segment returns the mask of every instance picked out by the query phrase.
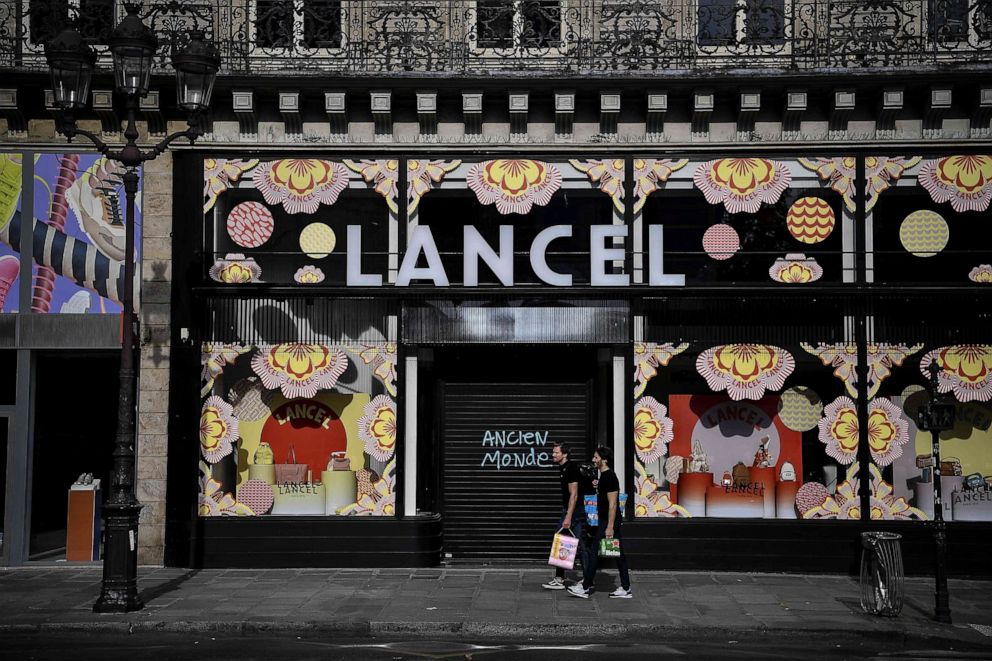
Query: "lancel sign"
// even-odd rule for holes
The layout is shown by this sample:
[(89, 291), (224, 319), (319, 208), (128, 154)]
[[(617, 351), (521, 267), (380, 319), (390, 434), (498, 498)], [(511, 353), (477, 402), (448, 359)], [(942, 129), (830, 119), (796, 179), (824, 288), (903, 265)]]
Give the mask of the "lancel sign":
[[(499, 244), (494, 248), (473, 225), (465, 225), (463, 235), (463, 287), (479, 287), (479, 263), (485, 264), (503, 287), (513, 287), (515, 283), (514, 264), (514, 228), (510, 225), (499, 226)], [(417, 225), (410, 234), (407, 251), (404, 255), (394, 285), (402, 288), (418, 282), (430, 283), (438, 287), (451, 286), (430, 227)], [(611, 262), (624, 261), (625, 249), (613, 245), (614, 241), (628, 237), (628, 227), (619, 225), (593, 225), (588, 228), (590, 244), (589, 257), (590, 285), (604, 287), (630, 286), (630, 274), (609, 273)], [(547, 253), (554, 240), (573, 237), (574, 226), (568, 225), (554, 225), (546, 228), (534, 237), (528, 252), (533, 273), (541, 282), (558, 287), (572, 287), (572, 274), (555, 271), (547, 262)], [(651, 225), (648, 232), (648, 259), (646, 281), (649, 286), (685, 286), (685, 274), (665, 274), (663, 262), (663, 226)], [(364, 273), (362, 263), (360, 225), (349, 225), (347, 229), (347, 286), (377, 287), (384, 285), (381, 273)], [(418, 266), (422, 257), (427, 266)]]

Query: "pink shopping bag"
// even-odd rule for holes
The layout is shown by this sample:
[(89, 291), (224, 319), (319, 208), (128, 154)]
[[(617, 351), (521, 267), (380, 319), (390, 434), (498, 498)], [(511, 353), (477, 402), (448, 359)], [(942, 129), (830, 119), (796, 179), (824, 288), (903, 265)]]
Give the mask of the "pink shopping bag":
[(564, 534), (564, 529), (559, 529), (553, 539), (553, 543), (549, 557), (548, 564), (566, 569), (573, 569), (578, 548), (579, 540), (568, 531), (568, 534)]

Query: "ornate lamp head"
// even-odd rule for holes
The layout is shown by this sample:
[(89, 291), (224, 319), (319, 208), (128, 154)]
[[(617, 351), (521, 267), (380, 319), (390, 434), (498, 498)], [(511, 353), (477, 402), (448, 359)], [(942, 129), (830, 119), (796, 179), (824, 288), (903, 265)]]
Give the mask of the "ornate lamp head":
[(109, 41), (109, 46), (113, 57), (116, 88), (125, 94), (141, 97), (147, 93), (149, 88), (152, 60), (158, 45), (157, 39), (138, 16), (139, 6), (133, 3), (126, 3), (127, 15), (116, 27)]
[(188, 44), (173, 55), (173, 65), (176, 71), (177, 95), (178, 106), (185, 111), (193, 113), (205, 110), (209, 105), (216, 75), (220, 67), (220, 58), (213, 43), (205, 41), (203, 31), (193, 30)]
[(45, 50), (52, 81), (55, 106), (62, 110), (72, 110), (81, 108), (86, 105), (96, 57), (91, 48), (87, 45), (78, 31), (70, 27), (64, 30), (46, 44)]

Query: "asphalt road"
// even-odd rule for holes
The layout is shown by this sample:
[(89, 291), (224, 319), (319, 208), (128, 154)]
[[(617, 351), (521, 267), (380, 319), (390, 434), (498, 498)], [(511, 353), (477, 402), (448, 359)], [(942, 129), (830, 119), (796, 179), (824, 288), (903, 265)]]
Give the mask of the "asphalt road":
[(515, 643), (442, 640), (333, 639), (325, 634), (217, 635), (193, 633), (36, 633), (14, 634), (8, 632), (0, 635), (0, 658), (4, 661), (66, 661), (97, 659), (104, 661), (124, 661), (208, 659), (212, 661), (290, 661), (360, 660), (379, 661), (466, 659), (485, 661), (576, 661), (604, 659), (611, 661), (658, 659), (760, 659), (765, 661), (807, 659), (878, 659), (888, 661), (903, 659), (992, 659), (992, 649), (915, 646), (911, 649), (893, 649), (891, 641), (863, 639), (836, 642), (814, 639), (773, 637), (751, 641), (715, 640), (666, 644), (662, 642), (631, 642), (573, 643), (535, 640)]

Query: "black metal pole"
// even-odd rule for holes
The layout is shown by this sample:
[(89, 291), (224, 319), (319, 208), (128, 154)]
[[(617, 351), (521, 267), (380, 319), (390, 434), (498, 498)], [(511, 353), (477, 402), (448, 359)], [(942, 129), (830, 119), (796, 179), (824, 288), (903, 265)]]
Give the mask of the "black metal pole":
[(926, 421), (930, 429), (932, 446), (932, 462), (934, 513), (932, 524), (935, 546), (935, 621), (951, 624), (946, 568), (946, 527), (942, 512), (941, 465), (939, 441), (940, 430), (943, 426), (934, 414), (938, 396), (937, 374), (939, 370), (935, 360), (929, 365), (930, 379), (928, 387), (929, 393), (929, 400), (926, 406)]
[[(125, 164), (126, 168), (122, 176), (126, 199), (124, 275), (122, 298), (122, 344), (116, 441), (113, 454), (114, 464), (108, 502), (104, 509), (105, 537), (103, 576), (101, 594), (94, 606), (94, 612), (127, 612), (141, 609), (144, 605), (137, 594), (137, 537), (141, 506), (137, 500), (135, 492), (135, 364), (134, 265), (135, 249), (134, 208), (139, 180), (135, 165)], [(124, 134), (129, 144), (133, 144), (138, 135), (135, 125), (134, 99), (128, 99), (128, 124)]]

